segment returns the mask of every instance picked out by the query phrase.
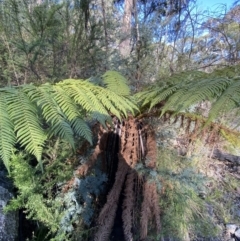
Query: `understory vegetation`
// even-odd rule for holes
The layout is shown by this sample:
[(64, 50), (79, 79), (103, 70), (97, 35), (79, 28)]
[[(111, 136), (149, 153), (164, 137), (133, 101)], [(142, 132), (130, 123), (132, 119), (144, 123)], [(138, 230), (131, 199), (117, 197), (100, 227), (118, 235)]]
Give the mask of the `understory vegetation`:
[[(0, 144), (0, 160), (4, 165), (15, 187), (15, 196), (5, 208), (5, 212), (19, 211), (20, 219), (19, 237), (23, 240), (36, 241), (113, 241), (161, 240), (194, 241), (227, 240), (225, 224), (240, 222), (239, 207), (239, 157), (240, 152), (239, 107), (240, 100), (239, 29), (239, 4), (237, 0), (229, 9), (221, 5), (214, 13), (197, 11), (196, 1), (127, 1), (86, 0), (57, 2), (53, 1), (27, 1), (7, 0), (0, 2)], [(219, 152), (234, 156), (236, 162), (220, 159)]]

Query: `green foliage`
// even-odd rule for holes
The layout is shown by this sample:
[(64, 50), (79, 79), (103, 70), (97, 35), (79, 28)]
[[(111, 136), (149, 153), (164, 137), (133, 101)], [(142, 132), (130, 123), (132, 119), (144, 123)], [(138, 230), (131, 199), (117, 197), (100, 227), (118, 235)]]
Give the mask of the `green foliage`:
[(191, 159), (177, 156), (174, 151), (161, 148), (158, 160), (157, 172), (161, 185), (160, 208), (162, 211), (162, 215), (161, 219), (162, 223), (162, 231), (160, 235), (164, 237), (168, 237), (184, 241), (190, 236), (193, 238), (196, 236), (207, 237), (217, 235), (217, 229), (207, 209), (208, 206), (206, 201), (202, 198), (201, 194), (206, 192), (205, 187), (209, 179), (198, 171)]
[(152, 108), (162, 101), (166, 102), (162, 110), (162, 114), (169, 110), (172, 110), (176, 112), (185, 111), (195, 104), (208, 100), (212, 102), (213, 104), (209, 114), (209, 122), (220, 116), (224, 112), (230, 111), (234, 108), (239, 107), (240, 89), (240, 83), (238, 66), (235, 67), (228, 67), (212, 72), (214, 73), (208, 74), (202, 72), (184, 73), (171, 77), (168, 82), (160, 82), (159, 86), (150, 87), (150, 89), (139, 93), (135, 96), (139, 99), (142, 107), (147, 106), (151, 109)]
[[(37, 221), (41, 232), (33, 236), (31, 240), (46, 240), (56, 241), (71, 240), (77, 231), (78, 239), (87, 235), (89, 230), (96, 210), (96, 198), (103, 193), (107, 179), (106, 175), (100, 171), (98, 166), (87, 176), (83, 178), (75, 178), (72, 186), (66, 192), (63, 187), (72, 177), (72, 166), (67, 163), (66, 159), (74, 161), (77, 157), (71, 154), (71, 150), (69, 150), (69, 145), (59, 139), (52, 143), (48, 143), (50, 147), (44, 151), (43, 156), (44, 173), (42, 173), (39, 165), (35, 166), (36, 162), (32, 157), (26, 154), (17, 152), (12, 155), (10, 164), (11, 176), (14, 182), (14, 186), (18, 189), (18, 194), (8, 205), (5, 209), (5, 211), (24, 209), (28, 219)], [(74, 229), (77, 225), (77, 230)]]
[(231, 150), (231, 146), (232, 144), (233, 150), (235, 149), (237, 150), (240, 146), (239, 134), (229, 132), (227, 133), (226, 131), (222, 130), (220, 131), (222, 136), (227, 140), (228, 144), (227, 143), (227, 148), (230, 148)]
[(104, 85), (105, 83), (107, 87), (114, 92), (119, 94), (123, 96), (128, 96), (130, 95), (130, 91), (129, 87), (125, 78), (117, 72), (115, 71), (108, 71), (103, 75), (103, 79)]
[[(75, 236), (75, 231), (78, 232), (79, 238), (87, 233), (94, 216), (96, 210), (95, 207), (96, 205), (95, 200), (104, 190), (105, 184), (107, 180), (106, 175), (96, 168), (89, 175), (84, 178), (75, 178), (74, 183), (74, 187), (69, 190), (64, 196), (60, 195), (55, 200), (61, 200), (62, 206), (61, 210), (63, 214), (59, 223), (59, 228), (57, 233), (52, 240), (61, 240), (62, 235)], [(83, 228), (81, 232), (79, 232), (79, 228)], [(74, 229), (77, 226), (78, 231)]]
[(28, 97), (23, 91), (13, 90), (11, 94), (8, 95), (7, 100), (8, 107), (7, 108), (10, 114), (10, 117), (14, 125), (14, 130), (16, 134), (17, 140), (20, 144), (26, 148), (26, 150), (33, 154), (39, 162), (41, 159), (41, 155), (43, 147), (44, 142), (46, 139), (46, 135), (41, 127), (39, 119), (37, 113), (37, 109), (35, 105), (30, 101)]
[(12, 151), (11, 147), (13, 146), (15, 142), (14, 125), (10, 118), (9, 113), (7, 110), (7, 102), (6, 98), (7, 94), (5, 93), (1, 93), (0, 98), (0, 111), (1, 115), (0, 116), (0, 156), (4, 163), (8, 171), (9, 171), (9, 164), (10, 166), (9, 159), (9, 155), (10, 157)]
[(100, 171), (99, 167), (97, 167), (92, 171), (91, 175), (88, 176), (83, 179), (78, 179), (77, 181), (78, 189), (77, 191), (79, 195), (78, 194), (79, 201), (80, 203), (84, 203), (85, 205), (84, 209), (82, 213), (82, 217), (84, 221), (84, 223), (90, 226), (92, 220), (93, 214), (94, 216), (93, 202), (94, 198), (99, 196), (104, 191), (105, 185), (107, 181), (107, 175)]
[[(239, 179), (231, 173), (229, 172), (225, 172), (223, 176), (219, 178), (219, 176), (215, 175), (212, 176), (211, 181), (211, 189), (206, 196), (206, 201), (209, 205), (211, 208), (211, 214), (212, 218), (214, 218), (219, 221), (218, 222), (226, 224), (229, 223), (237, 223), (240, 221), (240, 217), (239, 217), (237, 212), (236, 209), (238, 205), (238, 195), (239, 195), (236, 191), (239, 185)], [(216, 162), (215, 167), (220, 163)], [(212, 165), (214, 168), (214, 161)]]
[(29, 157), (28, 157), (22, 153), (18, 153), (17, 155), (12, 155), (11, 164), (11, 176), (14, 180), (14, 184), (18, 189), (18, 196), (14, 199), (11, 200), (10, 204), (5, 211), (13, 210), (17, 210), (22, 208), (26, 209), (27, 213), (27, 217), (32, 219), (37, 220), (48, 227), (52, 233), (57, 231), (58, 225), (59, 216), (58, 209), (59, 203), (54, 202), (53, 199), (46, 199), (44, 196), (44, 186), (42, 186), (44, 178), (37, 175), (38, 170), (32, 167), (29, 163)]
[[(127, 87), (125, 78), (116, 72), (109, 71), (103, 77), (104, 82), (106, 78), (106, 87), (97, 86), (88, 81), (80, 80), (65, 80), (54, 85), (46, 84), (38, 86), (30, 85), (26, 85), (15, 88), (12, 87), (0, 89), (0, 108), (1, 112), (0, 123), (0, 155), (6, 166), (9, 170), (9, 160), (12, 149), (17, 142), (30, 153), (34, 155), (39, 162), (41, 162), (42, 151), (47, 139), (54, 137), (59, 137), (67, 142), (74, 148), (76, 135), (80, 136), (92, 143), (92, 138), (91, 131), (86, 121), (87, 120), (95, 119), (104, 125), (111, 119), (110, 117), (111, 113), (120, 119), (127, 116), (130, 112), (133, 113), (138, 109), (131, 99), (129, 88)], [(109, 78), (113, 78), (116, 84), (111, 85)]]
[[(5, 0), (1, 2), (0, 15), (0, 85), (18, 85), (18, 87), (0, 88), (0, 157), (10, 173), (19, 192), (17, 198), (12, 201), (9, 209), (25, 208), (29, 218), (37, 221), (52, 234), (52, 240), (69, 240), (76, 224), (79, 232), (78, 237), (87, 236), (92, 230), (85, 227), (92, 221), (94, 210), (94, 199), (102, 191), (106, 177), (96, 170), (84, 179), (74, 179), (78, 187), (61, 196), (60, 186), (71, 177), (72, 169), (65, 161), (75, 147), (77, 137), (83, 138), (92, 144), (92, 134), (87, 121), (95, 119), (105, 126), (107, 122), (111, 122), (111, 115), (115, 115), (120, 119), (131, 114), (135, 115), (138, 109), (132, 97), (126, 79), (115, 71), (108, 71), (102, 76), (99, 85), (90, 80), (76, 80), (76, 78), (87, 78), (92, 75), (101, 75), (102, 71), (110, 68), (127, 70), (136, 89), (141, 88), (142, 84), (153, 80), (160, 74), (167, 75), (177, 70), (188, 69), (199, 59), (207, 65), (218, 58), (213, 56), (216, 49), (226, 55), (238, 47), (238, 24), (216, 24), (217, 30), (223, 32), (226, 40), (215, 38), (214, 47), (209, 48), (209, 39), (204, 45), (205, 37), (190, 38), (192, 32), (184, 33), (190, 29), (186, 24), (196, 24), (189, 11), (184, 12), (184, 7), (176, 17), (174, 12), (167, 14), (164, 9), (160, 9), (161, 19), (155, 17), (157, 8), (146, 12), (147, 16), (140, 16), (139, 24), (136, 17), (135, 21), (137, 31), (132, 38), (131, 58), (127, 59), (125, 67), (115, 48), (119, 26), (113, 24), (115, 17), (114, 10), (110, 18), (109, 10), (102, 5), (110, 6), (112, 1), (97, 1), (90, 4), (90, 0), (80, 1), (64, 1), (60, 4), (55, 1), (49, 1), (39, 4), (34, 1)], [(186, 233), (203, 234), (206, 230), (206, 237), (212, 227), (205, 209), (203, 201), (198, 195), (203, 186), (204, 177), (193, 168), (190, 161), (180, 158), (165, 150), (162, 154), (157, 171), (148, 170), (142, 165), (137, 166), (138, 172), (142, 172), (147, 178), (157, 182), (159, 190), (163, 195), (160, 204), (163, 214), (163, 237), (171, 233), (178, 239), (184, 239)], [(210, 74), (198, 71), (185, 72), (160, 79), (159, 83), (136, 95), (142, 110), (153, 109), (163, 102), (162, 114), (170, 109), (176, 112), (187, 111), (195, 104), (207, 100), (213, 103), (209, 116), (209, 121), (216, 119), (224, 112), (240, 106), (240, 86), (238, 66), (216, 70)], [(233, 143), (239, 145), (236, 136), (222, 132), (223, 136)], [(12, 155), (14, 147), (23, 148), (23, 152)], [(67, 79), (55, 84), (39, 84), (47, 81), (54, 83), (61, 79)], [(216, 190), (214, 200), (220, 200), (220, 193)], [(38, 82), (37, 86), (20, 84), (32, 82)], [(174, 42), (174, 46), (161, 40), (164, 39)], [(106, 13), (104, 24), (99, 20)], [(141, 36), (140, 47), (135, 41)], [(148, 1), (144, 1), (144, 8), (148, 9)], [(44, 240), (44, 236), (39, 235), (39, 240)], [(223, 31), (226, 25), (229, 31)], [(221, 45), (225, 41), (225, 50)], [(150, 30), (148, 26), (155, 26)], [(236, 47), (228, 43), (235, 43)], [(63, 149), (61, 141), (65, 143)], [(237, 50), (235, 54), (238, 61)], [(39, 164), (35, 160), (31, 155), (35, 157)]]

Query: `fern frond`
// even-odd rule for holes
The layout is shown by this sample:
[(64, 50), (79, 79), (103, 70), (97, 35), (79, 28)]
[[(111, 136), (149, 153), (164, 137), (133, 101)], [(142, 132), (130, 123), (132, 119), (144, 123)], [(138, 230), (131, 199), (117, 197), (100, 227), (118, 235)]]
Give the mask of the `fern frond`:
[(41, 126), (39, 120), (37, 113), (37, 107), (32, 103), (28, 97), (23, 91), (19, 90), (20, 91), (14, 91), (14, 93), (7, 96), (8, 105), (8, 109), (10, 114), (10, 117), (14, 124), (14, 129), (16, 133), (17, 140), (21, 145), (25, 147), (27, 151), (34, 155), (38, 161), (40, 161), (44, 143), (46, 139), (46, 135)]
[[(108, 116), (110, 113), (117, 116), (120, 119), (122, 115), (126, 117), (128, 112), (129, 111), (133, 113), (138, 110), (137, 105), (130, 98), (130, 88), (125, 84), (126, 80), (122, 76), (116, 72), (110, 72), (104, 78), (107, 82), (112, 75), (115, 77), (113, 82), (114, 88), (110, 82), (106, 86), (106, 88), (101, 87), (95, 85), (88, 81), (78, 80), (72, 80), (70, 79), (62, 81), (59, 86), (64, 89), (65, 93), (69, 96), (88, 113), (98, 112), (102, 115)], [(115, 87), (118, 85), (121, 90)]]
[[(82, 107), (82, 109), (86, 111), (86, 112), (90, 112), (95, 111), (96, 108), (89, 97), (83, 89), (82, 87), (85, 84), (83, 80), (79, 80), (67, 79), (58, 84), (66, 93), (68, 95), (72, 98), (75, 102), (76, 103)], [(88, 91), (90, 91), (89, 88)]]
[(129, 96), (130, 94), (130, 89), (127, 83), (127, 81), (121, 74), (116, 71), (108, 71), (102, 76), (104, 84), (106, 84), (107, 89), (108, 89), (116, 93), (118, 93), (118, 95), (125, 96)]
[(75, 118), (77, 119), (70, 120), (72, 121), (70, 122), (74, 132), (78, 135), (84, 137), (92, 146), (92, 132), (88, 125), (87, 125), (85, 121), (79, 118)]
[[(93, 118), (97, 120), (102, 124), (105, 125), (105, 121), (109, 118), (109, 112), (108, 108), (104, 104), (108, 103), (109, 102), (107, 96), (103, 95), (104, 88), (96, 86), (86, 81), (78, 80), (65, 80), (59, 84), (66, 94), (70, 96), (70, 98), (74, 100), (76, 104), (80, 105), (81, 108)], [(120, 116), (119, 114), (119, 110), (113, 108), (112, 111)], [(103, 98), (103, 103), (99, 98), (99, 97)], [(98, 92), (100, 92), (100, 95), (98, 95)], [(113, 106), (111, 103), (110, 101), (111, 106)]]
[(177, 76), (182, 81), (178, 82), (173, 75), (165, 85), (157, 86), (136, 95), (140, 100), (143, 107), (147, 105), (152, 108), (162, 101), (164, 100), (165, 104), (161, 111), (161, 115), (168, 111), (175, 111), (177, 114), (181, 111), (185, 111), (193, 105), (207, 100), (213, 103), (212, 110), (210, 110), (209, 121), (214, 119), (224, 111), (229, 111), (235, 107), (239, 106), (240, 100), (240, 94), (239, 89), (240, 81), (238, 75), (239, 73), (238, 66), (233, 67), (228, 67), (214, 71), (213, 73), (209, 74), (196, 71), (192, 73), (183, 73)]
[(71, 121), (81, 115), (79, 107), (73, 102), (73, 101), (59, 85), (55, 85), (54, 87), (53, 85), (53, 97), (57, 104), (58, 104), (62, 111), (66, 116), (69, 121)]
[(53, 89), (51, 85), (47, 84), (38, 87), (32, 86), (34, 85), (26, 86), (25, 85), (24, 90), (33, 102), (34, 102), (39, 106), (42, 111), (42, 114), (47, 123), (49, 124), (50, 128), (50, 135), (55, 135), (60, 137), (64, 139), (69, 142), (72, 147), (74, 148), (74, 141), (73, 132), (70, 124), (66, 119), (65, 115), (64, 114), (59, 107), (53, 97)]
[(93, 112), (90, 117), (90, 119), (96, 120), (105, 128), (107, 127), (106, 124), (107, 123), (111, 125), (112, 123), (112, 118), (108, 115), (102, 114), (98, 112)]
[(163, 111), (171, 109), (175, 110), (177, 112), (184, 110), (188, 108), (192, 105), (200, 102), (201, 101), (207, 100), (212, 101), (220, 96), (224, 90), (228, 87), (231, 82), (229, 79), (223, 78), (218, 78), (220, 77), (213, 79), (209, 78), (200, 80), (198, 81), (193, 81), (187, 84), (182, 86), (177, 92), (170, 96), (166, 105), (164, 106)]
[[(158, 103), (162, 101), (167, 99), (169, 96), (173, 95), (176, 91), (182, 87), (182, 84), (178, 84), (178, 85), (163, 89), (159, 90), (159, 91), (157, 94), (156, 92), (155, 99), (153, 95), (153, 98), (154, 99), (155, 100), (151, 101), (150, 108), (151, 109)], [(152, 96), (151, 94), (148, 96)], [(161, 93), (158, 93), (160, 92), (161, 90)]]
[[(113, 105), (112, 100), (113, 96), (114, 98), (114, 94), (113, 92), (111, 96), (111, 92), (107, 90), (103, 90), (101, 93), (100, 90), (95, 93), (97, 97), (98, 97), (101, 102), (109, 111), (110, 112), (115, 115), (116, 115), (120, 120), (122, 111), (125, 117), (127, 112), (125, 108), (122, 108), (121, 104), (119, 102), (117, 103), (118, 100), (116, 98), (116, 103), (115, 101)], [(119, 110), (120, 108), (120, 112)]]
[(53, 96), (59, 106), (68, 119), (69, 120), (74, 132), (78, 135), (83, 137), (87, 140), (88, 140), (91, 145), (92, 143), (92, 133), (89, 127), (84, 120), (80, 118), (81, 114), (78, 107), (73, 101), (60, 86), (56, 85), (54, 87), (53, 85), (54, 92)]
[(0, 143), (0, 156), (3, 161), (4, 164), (8, 171), (9, 173), (10, 171), (10, 165), (9, 160), (11, 155), (12, 149), (16, 141), (16, 139), (14, 131), (14, 126), (12, 121), (8, 112), (7, 99), (7, 95), (10, 94), (4, 91), (1, 91), (0, 94)]
[(138, 108), (136, 105), (133, 100), (129, 99), (131, 98), (130, 96), (126, 96), (125, 92), (124, 96), (119, 93), (117, 89), (113, 90), (112, 88), (103, 88), (99, 86), (96, 86), (90, 83), (91, 82), (86, 82), (87, 88), (88, 89), (90, 89), (91, 93), (97, 98), (98, 102), (100, 102), (107, 112), (105, 113), (101, 111), (100, 107), (96, 108), (96, 111), (100, 112), (102, 114), (109, 114), (109, 112), (119, 117), (122, 115), (126, 116), (126, 114), (129, 110), (132, 114), (133, 113), (137, 110), (138, 112)]
[(211, 109), (209, 113), (209, 118), (208, 123), (216, 118), (219, 114), (232, 110), (232, 109), (240, 106), (240, 78), (237, 78), (230, 82), (232, 83), (232, 84), (228, 86), (229, 87), (225, 89), (221, 95), (213, 104)]
[(139, 109), (130, 95), (130, 90), (126, 83), (126, 79), (116, 72), (112, 71), (103, 76), (103, 82), (107, 85), (103, 87), (96, 85), (88, 81), (78, 80), (65, 80), (55, 85), (45, 84), (39, 86), (29, 85), (20, 86), (6, 89), (0, 89), (0, 109), (1, 113), (0, 120), (0, 156), (9, 170), (9, 160), (12, 148), (16, 142), (19, 142), (27, 151), (36, 156), (37, 160), (40, 161), (43, 148), (46, 138), (51, 137), (53, 135), (65, 140), (74, 148), (74, 140), (75, 134), (82, 136), (92, 144), (92, 136), (91, 131), (84, 119), (96, 119), (104, 125), (111, 120), (111, 113), (120, 119), (127, 116), (129, 112), (133, 114)]
[(141, 105), (142, 107), (148, 105), (150, 106), (150, 109), (160, 102), (167, 99), (170, 96), (175, 93), (178, 89), (182, 89), (184, 85), (196, 79), (202, 79), (206, 77), (207, 75), (206, 73), (199, 71), (193, 71), (191, 72), (185, 72), (179, 73), (167, 78), (166, 77), (160, 80), (159, 79), (160, 83), (157, 83), (157, 85), (152, 86), (148, 89), (142, 92), (140, 92), (135, 95), (138, 100), (142, 103)]
[(90, 83), (86, 81), (83, 86), (82, 84), (81, 87), (84, 91), (90, 100), (94, 107), (95, 108), (94, 111), (97, 111), (102, 114), (107, 115), (109, 114), (106, 108), (103, 104), (103, 102), (102, 104), (94, 93), (94, 89), (98, 87), (96, 86), (95, 86)]

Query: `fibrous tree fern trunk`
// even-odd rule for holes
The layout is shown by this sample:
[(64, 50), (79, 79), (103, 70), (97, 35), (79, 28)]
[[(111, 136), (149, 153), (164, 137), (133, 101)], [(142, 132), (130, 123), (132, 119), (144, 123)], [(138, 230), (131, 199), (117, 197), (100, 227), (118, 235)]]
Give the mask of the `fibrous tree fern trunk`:
[[(123, 197), (122, 208), (122, 219), (124, 236), (126, 241), (133, 240), (134, 235), (138, 235), (135, 230), (141, 229), (141, 239), (144, 240), (148, 233), (149, 223), (155, 223), (155, 231), (160, 232), (160, 213), (158, 201), (158, 196), (156, 184), (148, 180), (143, 174), (139, 174), (134, 168), (139, 164), (143, 165), (150, 170), (154, 170), (156, 166), (157, 149), (155, 136), (153, 130), (148, 126), (132, 117), (122, 121), (123, 122), (116, 121), (114, 130), (110, 128), (109, 131), (102, 131), (99, 137), (99, 142), (93, 154), (85, 165), (80, 166), (76, 173), (81, 175), (86, 174), (89, 168), (93, 166), (100, 154), (103, 162), (108, 161), (107, 165), (109, 166), (109, 162), (117, 162), (117, 169), (114, 175), (113, 185), (109, 191), (106, 202), (99, 215), (97, 221), (98, 228), (94, 238), (95, 241), (107, 241), (112, 231), (118, 206), (121, 205), (120, 197)], [(109, 146), (116, 151), (118, 151), (117, 160), (114, 156), (114, 152), (109, 151)], [(115, 142), (112, 136), (113, 130), (115, 133), (114, 137), (120, 140)], [(114, 141), (118, 146), (116, 149), (112, 144)], [(106, 158), (111, 153), (112, 159)], [(110, 142), (106, 141), (110, 138)], [(140, 198), (137, 201), (136, 197)]]

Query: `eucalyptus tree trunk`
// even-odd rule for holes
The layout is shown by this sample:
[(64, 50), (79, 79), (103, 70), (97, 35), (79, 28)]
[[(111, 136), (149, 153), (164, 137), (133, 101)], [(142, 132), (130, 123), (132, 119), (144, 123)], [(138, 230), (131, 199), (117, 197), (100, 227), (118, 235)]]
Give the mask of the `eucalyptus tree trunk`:
[(123, 37), (121, 42), (119, 48), (120, 53), (125, 57), (130, 54), (131, 46), (130, 47), (131, 35), (131, 22), (132, 14), (134, 6), (134, 0), (125, 0), (124, 5), (124, 12), (122, 28), (122, 33)]

